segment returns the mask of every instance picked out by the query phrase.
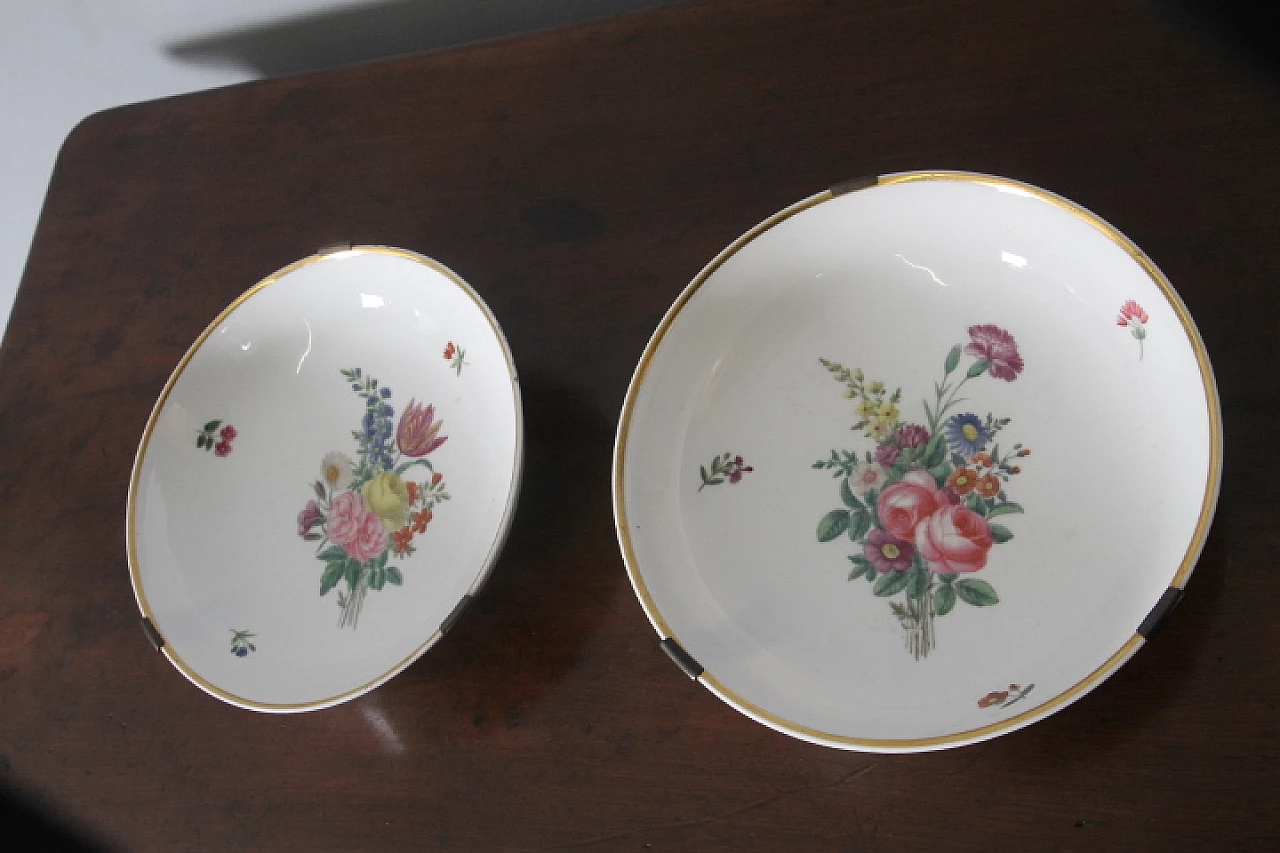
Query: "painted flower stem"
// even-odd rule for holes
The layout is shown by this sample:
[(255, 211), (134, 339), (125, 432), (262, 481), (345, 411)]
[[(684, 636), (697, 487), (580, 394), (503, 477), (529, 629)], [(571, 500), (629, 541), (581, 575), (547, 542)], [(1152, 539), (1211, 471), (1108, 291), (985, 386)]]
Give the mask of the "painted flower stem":
[(946, 402), (942, 405), (939, 411), (934, 413), (940, 421), (943, 414), (951, 408), (955, 403), (962, 401), (956, 399), (956, 396), (963, 385), (974, 377), (966, 375), (954, 388)]
[(912, 625), (907, 632), (906, 645), (917, 661), (926, 656), (936, 647), (935, 618), (936, 614), (933, 602), (932, 590), (934, 585), (932, 573), (929, 575), (930, 583), (920, 599), (907, 598), (908, 611), (911, 615)]
[(340, 628), (347, 627), (356, 628), (358, 619), (369, 586), (369, 571), (368, 566), (361, 567), (359, 579), (355, 588), (350, 591), (343, 604), (338, 625)]
[[(929, 420), (929, 429), (931, 434), (936, 432), (938, 424), (942, 422), (944, 413), (957, 403), (964, 400), (957, 400), (956, 396), (962, 386), (973, 377), (966, 374), (951, 390), (946, 384), (938, 386), (934, 409)], [(950, 395), (944, 404), (941, 398), (947, 394), (950, 389)]]
[(395, 474), (402, 475), (415, 465), (422, 465), (430, 471), (435, 471), (430, 461), (424, 458), (417, 458), (405, 463), (401, 463), (394, 468)]

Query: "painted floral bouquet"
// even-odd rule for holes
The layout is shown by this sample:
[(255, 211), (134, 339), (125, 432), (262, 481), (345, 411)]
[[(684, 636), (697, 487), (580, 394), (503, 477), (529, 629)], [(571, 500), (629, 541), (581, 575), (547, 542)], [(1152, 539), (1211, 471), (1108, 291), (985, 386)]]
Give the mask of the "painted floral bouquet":
[[(365, 406), (361, 429), (350, 433), (357, 443), (356, 461), (338, 451), (327, 453), (321, 463), (321, 477), (312, 484), (315, 496), (297, 516), (297, 533), (305, 541), (318, 542), (316, 555), (324, 565), (320, 580), (321, 597), (344, 581), (347, 588), (336, 595), (340, 612), (339, 626), (355, 628), (367, 591), (403, 584), (403, 572), (387, 562), (391, 553), (404, 558), (415, 552), (414, 535), (425, 533), (438, 503), (450, 499), (442, 476), (425, 457), (446, 442), (432, 405), (422, 406), (411, 399), (396, 424), (391, 390), (357, 368), (340, 371)], [(424, 466), (431, 477), (418, 483), (405, 477), (413, 466)]]
[[(861, 548), (848, 557), (853, 567), (847, 579), (867, 578), (876, 597), (903, 597), (889, 604), (906, 633), (906, 646), (918, 661), (936, 647), (935, 618), (951, 613), (958, 600), (980, 607), (998, 604), (998, 594), (989, 582), (971, 576), (985, 568), (992, 546), (1012, 540), (1012, 532), (994, 519), (1023, 512), (1022, 506), (1007, 499), (1006, 486), (1022, 469), (1015, 463), (1031, 451), (1017, 443), (1003, 453), (996, 438), (1011, 420), (966, 412), (946, 415), (966, 399), (957, 397), (963, 385), (985, 374), (1012, 383), (1025, 367), (1013, 336), (993, 324), (969, 327), (970, 343), (955, 345), (945, 358), (943, 379), (935, 384), (933, 405), (923, 400), (926, 425), (902, 422), (900, 415), (901, 388), (889, 395), (883, 381), (866, 381), (863, 372), (820, 358), (821, 365), (846, 388), (845, 397), (857, 400), (857, 422), (852, 426), (876, 443), (872, 451), (832, 450), (829, 457), (813, 463), (813, 469), (829, 470), (840, 480), (839, 493), (843, 506), (824, 515), (816, 528), (819, 542), (831, 542), (844, 534)], [(958, 375), (962, 354), (975, 359)]]

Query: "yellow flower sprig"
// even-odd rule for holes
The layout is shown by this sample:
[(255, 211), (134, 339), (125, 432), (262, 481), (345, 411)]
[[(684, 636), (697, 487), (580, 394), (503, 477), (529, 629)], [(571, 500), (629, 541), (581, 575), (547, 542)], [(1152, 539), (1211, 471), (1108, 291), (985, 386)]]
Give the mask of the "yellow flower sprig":
[(856, 412), (860, 420), (852, 428), (865, 430), (865, 435), (878, 441), (888, 437), (893, 432), (900, 420), (900, 412), (898, 405), (901, 395), (901, 388), (886, 397), (886, 385), (880, 380), (866, 381), (863, 371), (859, 368), (850, 369), (821, 357), (820, 362), (832, 375), (834, 379), (846, 385), (845, 398), (858, 400)]

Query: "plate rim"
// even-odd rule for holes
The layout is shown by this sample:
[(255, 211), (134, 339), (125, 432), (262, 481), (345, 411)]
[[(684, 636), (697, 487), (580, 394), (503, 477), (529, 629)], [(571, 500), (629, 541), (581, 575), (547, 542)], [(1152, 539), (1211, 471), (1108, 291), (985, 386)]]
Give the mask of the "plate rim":
[(615, 531), (633, 590), (662, 644), (669, 641), (684, 649), (647, 589), (631, 540), (625, 497), (626, 452), (636, 400), (645, 381), (649, 365), (681, 311), (701, 287), (733, 254), (778, 224), (810, 208), (853, 192), (896, 184), (931, 181), (973, 183), (1014, 190), (1055, 206), (1087, 223), (1119, 247), (1141, 267), (1173, 309), (1194, 352), (1206, 401), (1209, 424), (1209, 464), (1201, 507), (1192, 538), (1165, 591), (1130, 638), (1106, 660), (1074, 685), (1021, 713), (995, 723), (943, 735), (914, 738), (866, 738), (841, 735), (805, 726), (753, 704), (700, 666), (688, 674), (735, 710), (773, 729), (805, 741), (837, 748), (871, 752), (919, 752), (962, 746), (1010, 733), (1047, 717), (1079, 699), (1119, 669), (1142, 646), (1181, 595), (1203, 549), (1216, 508), (1220, 490), (1223, 455), (1221, 404), (1207, 349), (1187, 307), (1163, 273), (1135, 243), (1108, 222), (1082, 205), (1044, 189), (1018, 180), (977, 172), (929, 169), (877, 175), (842, 182), (783, 208), (754, 226), (718, 253), (686, 286), (666, 312), (647, 344), (629, 382), (615, 438), (612, 479)]
[[(524, 446), (524, 423), (521, 388), (511, 349), (495, 315), (479, 294), (456, 272), (430, 257), (407, 249), (372, 244), (342, 244), (326, 247), (276, 270), (240, 294), (215, 317), (194, 340), (170, 374), (151, 409), (135, 455), (130, 477), (126, 508), (126, 555), (133, 592), (149, 639), (159, 638), (158, 648), (187, 679), (208, 694), (240, 708), (271, 713), (296, 713), (331, 707), (368, 693), (397, 675), (429, 650), (441, 638), (467, 598), (475, 596), (487, 581), (508, 538), (520, 492)], [(203, 677), (164, 641), (146, 596), (138, 569), (136, 507), (141, 469), (155, 425), (174, 386), (203, 344), (229, 316), (261, 291), (303, 267), (329, 260), (363, 254), (394, 256), (421, 264), (443, 275), (470, 298), (488, 322), (499, 343), (510, 378), (515, 429), (512, 472), (507, 501), (489, 551), (468, 588), (443, 623), (405, 658), (374, 678), (351, 689), (321, 699), (298, 703), (270, 703), (251, 699), (220, 688)]]

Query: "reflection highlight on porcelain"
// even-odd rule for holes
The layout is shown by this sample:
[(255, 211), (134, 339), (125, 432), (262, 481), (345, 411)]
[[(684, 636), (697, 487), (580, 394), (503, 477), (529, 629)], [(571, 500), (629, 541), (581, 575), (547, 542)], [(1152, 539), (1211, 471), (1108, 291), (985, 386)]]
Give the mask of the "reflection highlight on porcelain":
[(313, 343), (313, 331), (310, 322), (304, 318), (303, 322), (307, 330), (307, 344), (303, 353), (300, 357), (295, 370), (295, 374), (300, 374), (304, 363), (311, 352)]
[(1035, 199), (1038, 197), (1026, 188), (999, 181), (993, 181), (987, 184), (1003, 194), (1014, 195), (1030, 199)]
[(921, 265), (916, 264), (910, 261), (901, 254), (894, 255), (908, 266), (926, 272), (932, 279), (935, 283), (946, 288), (947, 284), (941, 280), (931, 268)]

